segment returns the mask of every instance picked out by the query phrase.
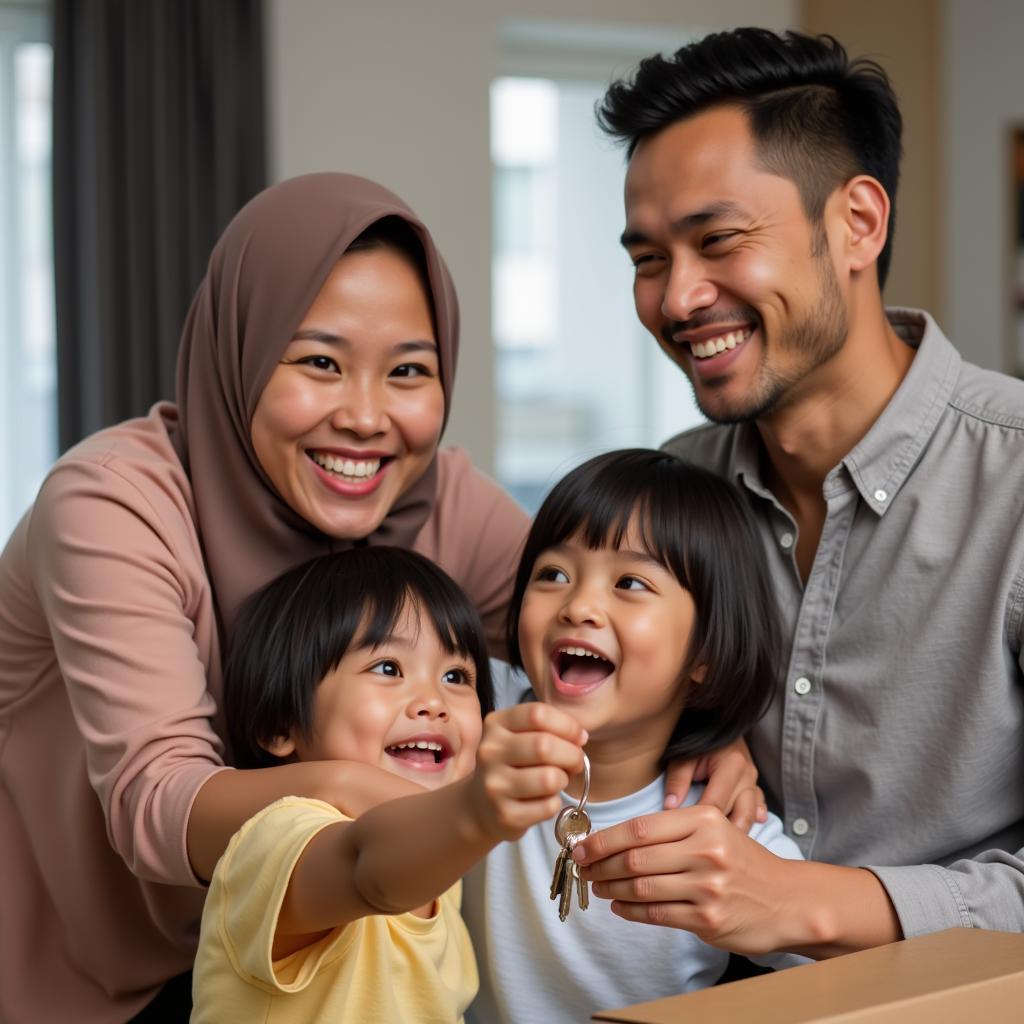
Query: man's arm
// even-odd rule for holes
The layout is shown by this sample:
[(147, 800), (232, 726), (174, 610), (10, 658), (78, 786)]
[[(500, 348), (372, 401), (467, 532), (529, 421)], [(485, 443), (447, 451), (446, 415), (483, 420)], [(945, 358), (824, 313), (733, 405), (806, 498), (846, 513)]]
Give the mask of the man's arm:
[(898, 940), (903, 935), (894, 907), (878, 878), (868, 870), (784, 859), (741, 832), (715, 808), (699, 805), (637, 818), (592, 835), (577, 845), (575, 858), (585, 866), (596, 896), (613, 900), (612, 911), (624, 919), (690, 930), (713, 946), (749, 955), (787, 950), (820, 959)]
[(927, 865), (892, 867), (870, 867), (894, 905), (906, 938), (955, 927), (970, 927), (1012, 932), (1024, 932), (1024, 848), (1014, 853), (997, 850), (986, 851), (971, 859), (960, 860), (946, 867)]
[(382, 804), (356, 820), (326, 827), (311, 840), (296, 865), (278, 918), (277, 937), (318, 933), (371, 914), (394, 914), (414, 909), (438, 897), (498, 842), (520, 836), (531, 825), (554, 815), (562, 804), (558, 794), (581, 767), (585, 733), (574, 719), (550, 705), (529, 703), (487, 716), (476, 769), (470, 776), (442, 788)]

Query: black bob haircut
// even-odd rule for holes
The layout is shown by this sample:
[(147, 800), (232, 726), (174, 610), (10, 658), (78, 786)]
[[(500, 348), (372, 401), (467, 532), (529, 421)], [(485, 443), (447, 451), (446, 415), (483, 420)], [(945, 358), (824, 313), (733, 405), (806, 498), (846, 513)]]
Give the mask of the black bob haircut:
[(229, 646), (224, 679), (224, 711), (233, 761), (238, 767), (255, 768), (282, 763), (264, 747), (295, 729), (307, 738), (312, 734), (315, 691), (323, 678), (335, 669), (353, 643), (373, 648), (388, 639), (406, 607), (418, 608), (420, 629), (433, 627), (446, 651), (472, 660), (476, 673), (476, 687), (483, 715), (493, 709), (493, 695), (485, 637), (480, 617), (466, 595), (445, 572), (421, 555), (400, 548), (360, 547), (314, 559), (281, 575), (249, 598), (240, 611)]
[(553, 488), (538, 512), (528, 536), (516, 578), (508, 625), (510, 660), (518, 669), (523, 667), (518, 638), (520, 609), (538, 557), (546, 550), (577, 536), (591, 549), (620, 545), (634, 523), (645, 551), (665, 567), (694, 598), (696, 615), (687, 663), (680, 666), (680, 678), (690, 674), (699, 665), (707, 666), (705, 678), (691, 687), (685, 707), (664, 752), (662, 762), (703, 755), (744, 735), (769, 707), (781, 669), (781, 627), (764, 551), (750, 510), (738, 489), (720, 476), (661, 451), (630, 449), (599, 455), (573, 470)]
[(876, 262), (879, 286), (884, 287), (890, 266), (901, 153), (902, 118), (889, 79), (879, 63), (864, 58), (851, 61), (842, 45), (830, 35), (810, 36), (791, 31), (781, 35), (765, 29), (748, 27), (711, 34), (676, 51), (669, 59), (657, 54), (642, 61), (632, 79), (613, 82), (598, 108), (598, 123), (608, 134), (626, 143), (630, 157), (641, 140), (671, 125), (719, 105), (734, 105), (745, 113), (762, 162), (769, 172), (787, 177), (797, 185), (806, 215), (813, 226), (821, 223), (826, 200), (835, 189), (858, 174), (868, 174), (880, 182), (891, 202), (887, 241)]

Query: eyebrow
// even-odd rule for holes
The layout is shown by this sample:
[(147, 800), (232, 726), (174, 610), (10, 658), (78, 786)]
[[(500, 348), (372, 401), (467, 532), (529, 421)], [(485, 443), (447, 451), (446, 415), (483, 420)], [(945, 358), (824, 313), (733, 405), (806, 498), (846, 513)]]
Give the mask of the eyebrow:
[[(308, 340), (337, 345), (344, 348), (351, 348), (351, 341), (345, 337), (315, 328), (298, 329), (292, 337), (291, 341)], [(437, 354), (438, 350), (436, 342), (424, 339), (425, 340), (412, 340), (400, 342), (393, 346), (392, 353), (401, 354), (426, 351)]]
[[(678, 218), (670, 223), (669, 230), (671, 234), (682, 234), (694, 227), (699, 226), (717, 218), (735, 216), (744, 217), (750, 215), (744, 207), (733, 201), (723, 200), (711, 204), (702, 209)], [(620, 237), (620, 244), (626, 248), (635, 245), (648, 243), (651, 239), (641, 231), (627, 229)]]

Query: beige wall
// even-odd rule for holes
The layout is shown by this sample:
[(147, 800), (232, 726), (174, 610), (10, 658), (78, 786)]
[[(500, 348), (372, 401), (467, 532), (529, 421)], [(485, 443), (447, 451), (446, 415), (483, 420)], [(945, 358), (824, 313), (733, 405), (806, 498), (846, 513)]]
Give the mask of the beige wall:
[(904, 157), (898, 197), (893, 259), (885, 297), (888, 304), (919, 306), (931, 311), (943, 323), (946, 317), (941, 258), (945, 235), (942, 160), (942, 107), (939, 89), (939, 53), (942, 31), (942, 14), (940, 0), (856, 0), (801, 0), (800, 21), (803, 30), (812, 33), (830, 33), (840, 40), (852, 56), (868, 56), (878, 61), (890, 76), (900, 104), (904, 122)]
[(451, 267), (460, 294), (463, 316), (462, 347), (457, 395), (447, 440), (467, 446), (477, 466), (492, 467), (495, 430), (490, 292), (491, 194), (488, 111), (490, 82), (500, 74), (499, 26), (503, 18), (541, 18), (665, 26), (665, 49), (686, 32), (754, 23), (781, 30), (793, 24), (796, 0), (640, 0), (498, 0), (376, 0), (372, 4), (334, 0), (266, 0), (269, 71), (270, 166), (274, 180), (313, 170), (342, 169), (374, 178), (402, 195), (430, 226)]

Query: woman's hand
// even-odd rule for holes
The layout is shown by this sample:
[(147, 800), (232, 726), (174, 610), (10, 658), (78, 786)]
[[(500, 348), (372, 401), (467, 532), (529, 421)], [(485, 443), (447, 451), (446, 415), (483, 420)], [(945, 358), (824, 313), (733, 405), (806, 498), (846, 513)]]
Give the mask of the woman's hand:
[(694, 782), (706, 781), (707, 785), (699, 803), (715, 807), (722, 811), (741, 832), (748, 832), (755, 821), (763, 823), (767, 820), (767, 808), (763, 792), (757, 784), (758, 774), (745, 741), (741, 738), (733, 743), (701, 757), (670, 762), (666, 773), (664, 807), (669, 810), (679, 807)]
[(484, 832), (497, 840), (516, 840), (531, 826), (554, 816), (563, 804), (558, 794), (566, 787), (571, 776), (583, 769), (583, 746), (588, 736), (575, 719), (553, 706), (538, 702), (529, 702), (491, 713), (485, 720), (483, 734), (477, 755), (477, 766), (471, 780), (475, 814)]

